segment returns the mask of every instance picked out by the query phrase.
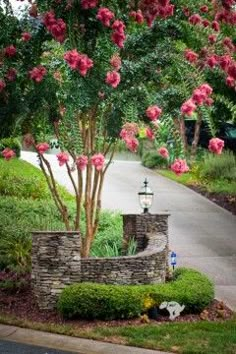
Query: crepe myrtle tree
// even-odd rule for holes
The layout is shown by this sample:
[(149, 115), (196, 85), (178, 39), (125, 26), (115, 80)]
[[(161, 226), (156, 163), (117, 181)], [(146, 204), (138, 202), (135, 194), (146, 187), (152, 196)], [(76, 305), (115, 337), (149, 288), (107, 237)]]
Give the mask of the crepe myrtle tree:
[[(144, 133), (150, 139), (154, 139), (158, 125), (157, 121), (163, 112), (156, 99), (155, 79), (158, 74), (154, 59), (150, 62), (144, 57), (136, 56), (136, 52), (147, 44), (141, 40), (143, 33), (153, 30), (155, 21), (165, 20), (173, 15), (174, 7), (170, 0), (142, 0), (138, 1), (122, 0), (66, 0), (39, 0), (30, 4), (29, 14), (43, 23), (45, 34), (58, 43), (43, 54), (41, 62), (28, 70), (27, 74), (30, 82), (37, 88), (42, 85), (46, 88), (54, 79), (57, 84), (56, 95), (53, 96), (58, 108), (52, 120), (55, 133), (60, 143), (61, 151), (57, 156), (59, 165), (66, 168), (74, 190), (76, 203), (76, 218), (72, 220), (66, 205), (58, 190), (52, 169), (46, 155), (49, 146), (47, 142), (38, 141), (29, 133), (25, 138), (25, 143), (34, 145), (38, 153), (41, 168), (44, 174), (56, 205), (61, 214), (67, 230), (80, 230), (81, 212), (85, 211), (86, 229), (82, 239), (82, 256), (87, 258), (98, 227), (101, 208), (101, 196), (105, 175), (113, 157), (118, 139), (122, 139), (129, 150), (135, 152), (138, 147), (138, 135)], [(189, 171), (186, 162), (181, 156), (170, 166), (177, 175)], [(206, 83), (199, 88), (207, 100), (211, 94), (211, 89)], [(3, 50), (6, 58), (13, 56), (13, 47), (9, 45)], [(6, 148), (2, 155), (8, 160), (13, 156), (12, 151)], [(0, 83), (0, 92), (7, 92), (7, 86), (4, 82)], [(214, 143), (211, 151), (219, 153), (218, 142)], [(168, 158), (168, 152), (163, 150), (158, 151), (164, 158)]]

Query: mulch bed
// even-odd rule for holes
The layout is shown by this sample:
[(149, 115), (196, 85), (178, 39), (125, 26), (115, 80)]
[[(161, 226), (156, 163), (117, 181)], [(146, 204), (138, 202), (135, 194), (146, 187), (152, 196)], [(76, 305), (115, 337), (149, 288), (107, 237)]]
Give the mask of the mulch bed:
[[(59, 314), (54, 311), (43, 311), (39, 310), (30, 287), (23, 289), (16, 292), (3, 290), (0, 290), (0, 313), (2, 314), (14, 316), (18, 319), (41, 323), (68, 324), (73, 325), (82, 329), (87, 330), (87, 329), (99, 326), (114, 326), (141, 325), (148, 322), (146, 316), (137, 319), (129, 320), (100, 321), (96, 320), (92, 321), (80, 320), (64, 320)], [(184, 314), (177, 318), (174, 322), (196, 322), (204, 320), (217, 321), (233, 318), (234, 312), (223, 303), (216, 300), (214, 300), (212, 304), (205, 309), (201, 314)], [(163, 313), (158, 315), (158, 320), (149, 320), (153, 324), (171, 322), (167, 314)]]
[(192, 189), (196, 192), (204, 196), (213, 202), (217, 204), (223, 208), (229, 211), (234, 215), (236, 215), (236, 196), (233, 196), (225, 194), (212, 193), (208, 192), (204, 187), (197, 186), (195, 185), (188, 185), (188, 187)]

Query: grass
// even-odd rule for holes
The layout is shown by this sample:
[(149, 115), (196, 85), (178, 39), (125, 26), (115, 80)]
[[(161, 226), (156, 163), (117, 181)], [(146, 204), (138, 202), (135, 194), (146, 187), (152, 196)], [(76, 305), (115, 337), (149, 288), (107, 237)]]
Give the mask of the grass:
[(75, 326), (70, 321), (71, 324), (39, 323), (17, 318), (6, 314), (0, 314), (0, 323), (49, 332), (76, 337), (80, 337), (108, 342), (112, 342), (117, 343), (149, 349), (168, 351), (179, 353), (194, 354), (234, 354), (236, 351), (236, 316), (231, 320), (223, 322), (208, 322), (204, 321), (196, 323), (179, 323), (157, 324), (151, 324), (135, 326), (121, 326), (117, 327), (101, 325), (82, 328)]
[(229, 181), (221, 179), (212, 179), (212, 180), (204, 178), (200, 178), (194, 171), (192, 172), (187, 173), (180, 176), (176, 176), (172, 171), (168, 170), (158, 170), (158, 173), (165, 177), (187, 186), (197, 186), (201, 187), (207, 191), (207, 192), (214, 193), (234, 195), (236, 195), (236, 181)]

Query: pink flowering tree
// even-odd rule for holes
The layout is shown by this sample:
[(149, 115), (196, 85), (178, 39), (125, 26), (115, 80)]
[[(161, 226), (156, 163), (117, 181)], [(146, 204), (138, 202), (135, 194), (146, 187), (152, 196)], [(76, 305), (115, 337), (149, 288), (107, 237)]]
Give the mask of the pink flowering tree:
[[(143, 32), (150, 33), (156, 19), (166, 19), (173, 15), (174, 7), (170, 0), (147, 1), (83, 0), (79, 1), (61, 0), (44, 1), (38, 0), (36, 4), (30, 4), (29, 15), (39, 23), (45, 43), (45, 50), (40, 60), (26, 69), (24, 75), (35, 92), (42, 90), (47, 92), (42, 109), (50, 109), (53, 105), (53, 113), (49, 116), (56, 136), (59, 140), (61, 151), (57, 156), (59, 165), (66, 168), (74, 190), (76, 205), (75, 220), (71, 219), (67, 206), (58, 190), (52, 170), (46, 154), (49, 147), (48, 143), (32, 135), (30, 129), (25, 137), (25, 145), (33, 144), (38, 153), (40, 164), (57, 207), (61, 214), (67, 230), (80, 230), (81, 214), (84, 210), (86, 221), (86, 229), (82, 239), (82, 255), (87, 257), (98, 227), (101, 208), (101, 195), (106, 172), (112, 160), (118, 139), (122, 139), (129, 150), (137, 152), (139, 131), (145, 129), (147, 138), (153, 139), (158, 121), (162, 114), (162, 110), (157, 101), (153, 80), (153, 73), (155, 69), (155, 58), (147, 65), (147, 61), (136, 55), (136, 51), (144, 45), (138, 38)], [(17, 53), (19, 44), (9, 42), (3, 49), (5, 63)], [(26, 43), (31, 40), (31, 33), (22, 28), (22, 41)], [(8, 84), (2, 78), (0, 89), (2, 96), (8, 92)], [(47, 89), (54, 79), (56, 95)], [(12, 153), (8, 150), (3, 153), (6, 159), (11, 158)], [(52, 95), (53, 100), (49, 100)]]

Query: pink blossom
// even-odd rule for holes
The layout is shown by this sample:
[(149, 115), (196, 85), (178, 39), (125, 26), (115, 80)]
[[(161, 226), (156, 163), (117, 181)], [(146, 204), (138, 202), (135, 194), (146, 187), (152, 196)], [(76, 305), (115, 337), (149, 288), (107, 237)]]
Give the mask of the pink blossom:
[(206, 61), (209, 67), (214, 68), (218, 63), (218, 57), (217, 59), (216, 55), (212, 55), (206, 59), (208, 60)]
[(193, 91), (192, 99), (195, 104), (202, 105), (205, 101), (207, 97), (206, 93), (205, 91), (198, 88)]
[(235, 86), (235, 79), (233, 77), (229, 76), (226, 78), (226, 85), (232, 88)]
[(186, 59), (190, 62), (193, 63), (191, 62), (196, 62), (198, 58), (198, 54), (193, 51), (189, 49), (186, 49), (184, 54)]
[(181, 107), (181, 113), (184, 115), (191, 116), (196, 109), (197, 107), (194, 103), (192, 99), (190, 99), (183, 103), (183, 105)]
[(48, 150), (49, 150), (50, 147), (49, 144), (48, 144), (44, 142), (45, 143), (40, 143), (36, 145), (36, 148), (39, 154), (43, 154), (44, 153)]
[(96, 7), (98, 3), (98, 0), (81, 0), (81, 5), (83, 9), (91, 9)]
[(212, 29), (213, 29), (217, 32), (221, 31), (220, 30), (220, 26), (218, 22), (217, 21), (213, 21), (212, 24)]
[(236, 62), (233, 62), (229, 65), (228, 70), (228, 75), (232, 77), (236, 80)]
[(72, 70), (76, 70), (79, 71), (81, 76), (86, 76), (87, 73), (89, 69), (91, 69), (93, 66), (93, 62), (86, 54), (78, 53), (76, 49), (72, 49), (74, 50), (68, 51), (64, 54), (64, 58), (65, 60)]
[(55, 23), (51, 26), (50, 31), (52, 35), (55, 39), (57, 41), (60, 43), (63, 43), (65, 39), (66, 35), (66, 23), (60, 18), (58, 19), (57, 19)]
[(204, 5), (200, 7), (200, 11), (204, 13), (206, 13), (210, 10), (209, 9), (207, 5)]
[(126, 146), (129, 150), (133, 152), (137, 152), (137, 149), (139, 144), (138, 140), (134, 137), (130, 138), (126, 138), (125, 140)]
[(15, 56), (17, 51), (16, 50), (15, 46), (11, 45), (9, 46), (4, 49), (4, 52), (5, 56), (10, 57), (11, 57)]
[(169, 151), (166, 149), (168, 148), (162, 147), (158, 149), (158, 151), (159, 155), (166, 159), (170, 158), (169, 157)]
[(100, 8), (96, 17), (97, 19), (101, 21), (104, 26), (109, 27), (110, 27), (110, 21), (115, 17), (114, 13), (107, 8), (103, 7), (101, 8)]
[(219, 64), (222, 69), (223, 71), (224, 69), (224, 71), (228, 69), (228, 68), (231, 63), (232, 59), (230, 55), (224, 55), (220, 57), (219, 58)]
[(213, 93), (213, 89), (212, 88), (209, 84), (205, 83), (206, 84), (203, 84), (198, 88), (205, 93), (207, 95), (211, 95)]
[(136, 11), (138, 12), (134, 11), (131, 11), (130, 13), (130, 17), (134, 17), (133, 18), (137, 23), (142, 24), (144, 21), (144, 17), (141, 10)]
[(214, 44), (217, 40), (217, 36), (213, 34), (212, 34), (208, 36), (208, 39), (211, 44)]
[(59, 153), (56, 155), (59, 162), (59, 166), (63, 166), (65, 164), (69, 161), (69, 156), (66, 152), (63, 152)]
[(221, 154), (224, 147), (224, 141), (218, 138), (212, 138), (209, 142), (208, 148), (209, 150), (210, 151), (214, 153), (219, 155), (220, 154)]
[(152, 106), (149, 106), (146, 110), (146, 116), (152, 121), (154, 121), (158, 119), (162, 113), (162, 109), (160, 108), (156, 105)]
[(112, 71), (107, 73), (105, 81), (106, 83), (114, 88), (115, 88), (119, 85), (121, 78), (120, 79), (120, 74), (116, 71)]
[(210, 106), (214, 103), (214, 100), (212, 98), (208, 97), (207, 99), (206, 97), (205, 104), (205, 105)]
[(186, 162), (186, 160), (180, 159), (175, 159), (174, 163), (171, 165), (171, 169), (176, 175), (180, 176), (180, 175), (189, 171), (189, 168)]
[(37, 83), (38, 83), (42, 81), (47, 72), (46, 68), (41, 65), (38, 65), (38, 66), (29, 71), (30, 78), (36, 82)]
[(211, 22), (206, 19), (204, 19), (203, 21), (202, 19), (202, 24), (205, 28), (208, 27), (209, 27), (210, 23)]
[(22, 41), (26, 42), (30, 40), (32, 37), (32, 35), (28, 32), (23, 32), (21, 37)]
[(97, 171), (98, 171), (102, 170), (105, 162), (105, 158), (103, 154), (99, 153), (96, 154), (91, 157), (91, 162), (93, 166), (94, 166)]
[(125, 33), (122, 32), (118, 32), (116, 31), (112, 33), (111, 38), (114, 43), (120, 48), (123, 48), (124, 46), (124, 42), (126, 38), (126, 37)]
[(76, 163), (77, 166), (81, 171), (85, 169), (88, 164), (88, 157), (84, 155), (80, 155), (78, 158), (77, 156)]
[(189, 22), (194, 25), (200, 24), (202, 20), (201, 16), (198, 14), (193, 14), (193, 15), (189, 17)]
[(154, 140), (155, 138), (155, 137), (154, 133), (152, 129), (148, 127), (146, 130), (146, 137), (151, 140)]
[(3, 91), (6, 86), (6, 84), (4, 80), (0, 79), (0, 93)]
[(4, 158), (8, 161), (12, 158), (15, 157), (15, 152), (9, 148), (5, 148), (2, 152), (3, 153), (1, 153)]
[(227, 37), (225, 37), (223, 41), (223, 45), (231, 51), (234, 51), (235, 49), (235, 47), (233, 43), (231, 38)]

